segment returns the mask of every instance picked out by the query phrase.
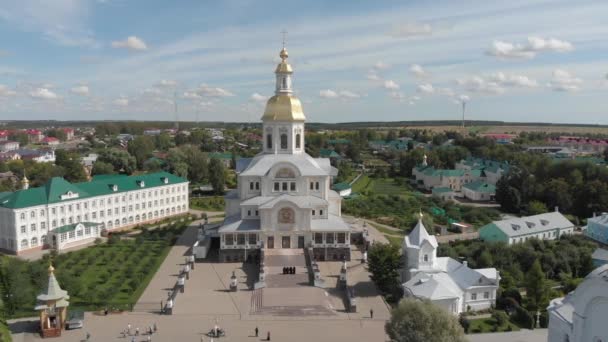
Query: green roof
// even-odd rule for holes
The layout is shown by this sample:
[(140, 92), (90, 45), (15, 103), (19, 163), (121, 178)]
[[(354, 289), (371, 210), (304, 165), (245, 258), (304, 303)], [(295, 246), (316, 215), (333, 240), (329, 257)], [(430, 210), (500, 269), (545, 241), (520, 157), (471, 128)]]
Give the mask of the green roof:
[(447, 187), (436, 187), (432, 189), (432, 192), (433, 194), (446, 193), (454, 191), (451, 188)]
[(55, 229), (55, 232), (60, 234), (75, 230), (78, 225), (81, 224), (86, 227), (94, 227), (99, 225), (99, 223), (91, 222), (78, 222), (80, 223), (76, 223), (62, 226)]
[[(168, 180), (167, 184), (174, 184), (187, 182), (187, 180), (167, 172), (159, 172), (155, 173), (128, 176), (126, 175), (104, 175), (96, 176), (89, 182), (75, 183), (73, 184), (60, 177), (54, 177), (47, 182), (44, 186), (14, 192), (10, 195), (0, 196), (0, 207), (10, 208), (14, 209), (63, 202), (69, 202), (72, 200), (105, 195), (141, 189), (140, 185), (143, 180), (145, 188), (150, 188), (165, 185), (163, 178)], [(116, 185), (117, 190), (113, 191), (113, 185)]]
[(322, 157), (327, 158), (338, 158), (341, 156), (333, 150), (329, 149), (322, 149), (319, 151), (319, 155)]
[(334, 184), (332, 187), (333, 190), (337, 191), (341, 191), (346, 190), (351, 188), (351, 185), (345, 182), (341, 182), (341, 183)]
[(464, 187), (472, 191), (486, 193), (495, 193), (497, 188), (493, 185), (482, 181), (476, 181), (464, 185)]

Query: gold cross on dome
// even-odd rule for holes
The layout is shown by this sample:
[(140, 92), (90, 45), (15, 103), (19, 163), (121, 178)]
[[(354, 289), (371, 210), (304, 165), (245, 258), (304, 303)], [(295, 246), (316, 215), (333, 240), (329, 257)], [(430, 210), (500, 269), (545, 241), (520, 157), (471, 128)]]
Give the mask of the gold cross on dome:
[(285, 47), (286, 41), (286, 37), (288, 32), (284, 29), (281, 31), (282, 37), (282, 43), (284, 49)]

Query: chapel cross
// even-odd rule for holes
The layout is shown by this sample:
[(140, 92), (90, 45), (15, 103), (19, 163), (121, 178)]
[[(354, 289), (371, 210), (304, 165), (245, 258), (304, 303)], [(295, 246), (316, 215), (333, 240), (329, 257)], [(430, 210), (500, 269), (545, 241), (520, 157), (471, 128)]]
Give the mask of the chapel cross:
[(283, 38), (282, 41), (283, 48), (285, 48), (286, 38), (288, 32), (287, 32), (284, 28), (281, 32)]

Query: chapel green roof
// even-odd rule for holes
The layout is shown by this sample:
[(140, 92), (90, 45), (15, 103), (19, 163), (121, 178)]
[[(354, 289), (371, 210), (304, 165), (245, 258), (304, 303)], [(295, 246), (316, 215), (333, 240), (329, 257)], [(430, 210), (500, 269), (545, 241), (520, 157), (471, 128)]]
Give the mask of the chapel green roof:
[(329, 158), (338, 158), (341, 156), (333, 150), (329, 149), (320, 149), (319, 153), (320, 157)]
[(451, 188), (447, 187), (436, 187), (432, 189), (432, 193), (434, 194), (438, 194), (443, 193), (453, 192), (453, 190)]
[[(209, 158), (216, 158), (221, 160), (225, 160), (232, 159), (232, 153), (230, 152), (214, 152), (209, 154)], [(235, 158), (238, 159), (241, 157), (237, 155), (236, 154)]]
[[(140, 189), (141, 180), (144, 182), (144, 188), (150, 188), (165, 185), (163, 179), (166, 178), (169, 184), (174, 184), (187, 182), (187, 180), (167, 172), (159, 172), (155, 173), (128, 176), (126, 175), (104, 175), (96, 176), (89, 182), (75, 183), (71, 183), (60, 177), (54, 177), (47, 182), (44, 186), (17, 191), (5, 196), (0, 196), (0, 207), (15, 209), (61, 202), (68, 202), (72, 200), (125, 192)], [(113, 185), (117, 185), (117, 190), (113, 192)]]
[(60, 234), (63, 233), (69, 232), (75, 230), (78, 225), (81, 224), (86, 227), (92, 227), (99, 226), (99, 223), (93, 222), (78, 222), (80, 223), (76, 223), (62, 226), (55, 229), (54, 230), (55, 232)]
[(341, 191), (346, 190), (351, 188), (351, 185), (345, 182), (340, 182), (342, 183), (337, 183), (332, 186), (332, 189), (336, 191)]
[(495, 193), (497, 188), (493, 185), (482, 181), (476, 181), (464, 185), (464, 187), (468, 189), (476, 192), (489, 193)]

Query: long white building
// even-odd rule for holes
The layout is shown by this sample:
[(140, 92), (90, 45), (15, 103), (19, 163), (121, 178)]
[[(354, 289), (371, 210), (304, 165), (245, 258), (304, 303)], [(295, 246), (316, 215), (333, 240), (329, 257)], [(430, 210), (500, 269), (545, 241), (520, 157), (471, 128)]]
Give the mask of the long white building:
[(105, 175), (95, 176), (90, 182), (76, 183), (72, 184), (60, 177), (53, 177), (42, 187), (30, 188), (26, 178), (23, 182), (24, 189), (14, 192), (0, 193), (0, 249), (13, 254), (19, 254), (38, 249), (49, 248), (62, 249), (89, 242), (99, 236), (104, 230), (111, 231), (161, 219), (169, 216), (186, 213), (189, 209), (188, 192), (188, 181), (166, 172), (130, 176), (122, 175)]
[(331, 166), (329, 158), (314, 158), (305, 153), (305, 118), (301, 103), (292, 91), (292, 66), (287, 62), (288, 54), (285, 48), (280, 53), (281, 61), (275, 70), (276, 80), (275, 95), (268, 100), (263, 117), (263, 151), (253, 158), (237, 161), (238, 189), (226, 195), (226, 218), (219, 230), (220, 240), (220, 259), (226, 261), (240, 260), (254, 255), (261, 249), (299, 249), (311, 246), (317, 260), (350, 260), (350, 226), (344, 222), (341, 216), (341, 196), (330, 188), (332, 176), (337, 175), (337, 170)]

